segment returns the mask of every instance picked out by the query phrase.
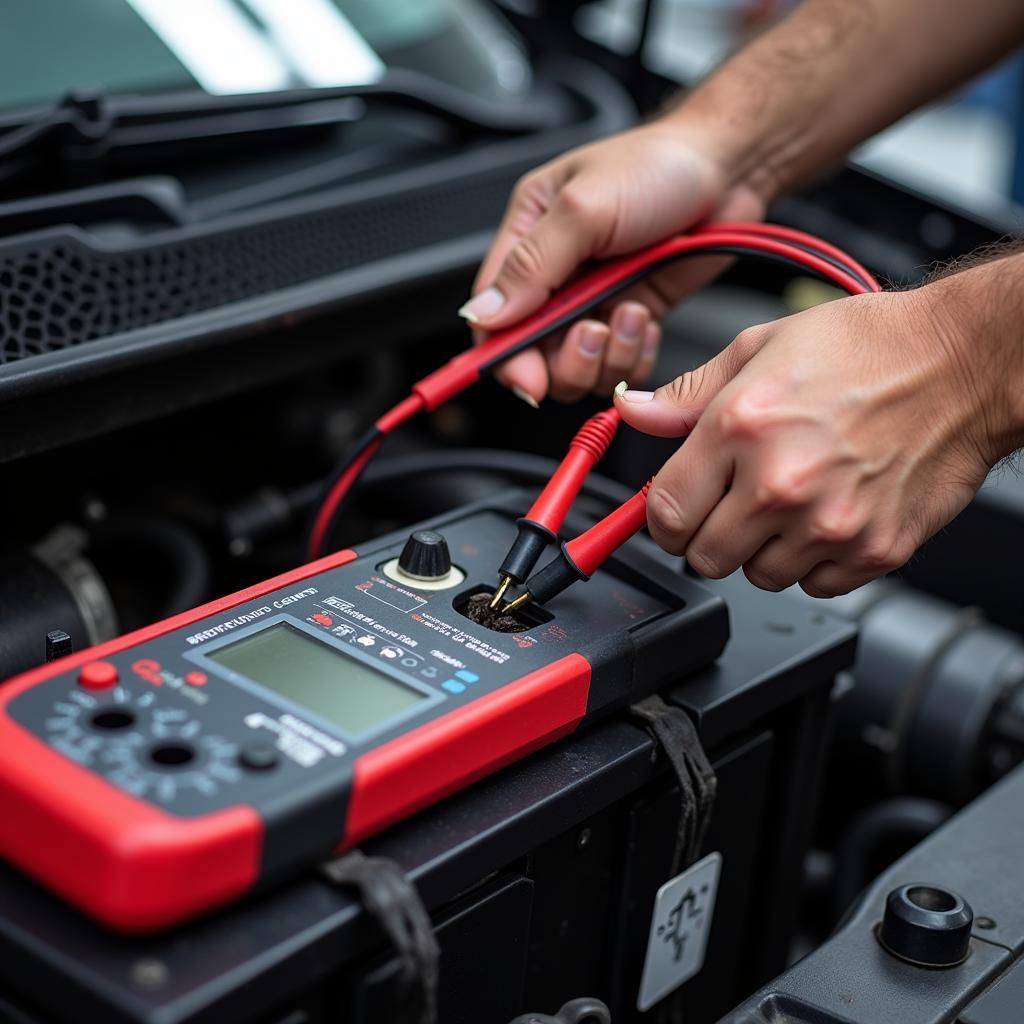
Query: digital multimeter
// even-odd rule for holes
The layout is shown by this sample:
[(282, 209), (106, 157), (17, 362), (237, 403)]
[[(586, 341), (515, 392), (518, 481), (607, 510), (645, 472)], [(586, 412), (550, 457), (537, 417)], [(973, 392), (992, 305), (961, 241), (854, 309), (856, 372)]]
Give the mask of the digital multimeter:
[(359, 551), (342, 551), (212, 603), (16, 677), (0, 688), (0, 854), (89, 914), (118, 930), (142, 932), (171, 925), (323, 860), (482, 776), (572, 731), (587, 719), (636, 700), (717, 657), (729, 634), (722, 601), (644, 553), (636, 541), (626, 546), (586, 585), (573, 588), (511, 632), (494, 632), (459, 611), (493, 577), (494, 565), (515, 534), (514, 517), (501, 509), (525, 507), (529, 497), (515, 493), (452, 513), (428, 524), (445, 537), (453, 565), (447, 572), (420, 577), (397, 564), (406, 535), (381, 539)]

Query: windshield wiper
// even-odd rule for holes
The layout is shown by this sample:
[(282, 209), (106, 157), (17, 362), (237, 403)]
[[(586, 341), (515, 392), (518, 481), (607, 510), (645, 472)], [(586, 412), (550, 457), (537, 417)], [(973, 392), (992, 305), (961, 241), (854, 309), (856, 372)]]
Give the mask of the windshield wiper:
[(554, 127), (566, 121), (566, 104), (554, 101), (551, 93), (531, 97), (515, 105), (494, 102), (463, 91), (416, 72), (393, 69), (375, 83), (333, 88), (303, 89), (244, 95), (211, 95), (198, 90), (150, 95), (110, 94), (100, 90), (75, 90), (56, 106), (0, 117), (0, 179), (24, 172), (41, 158), (70, 164), (100, 161), (113, 154), (141, 154), (145, 151), (207, 140), (230, 141), (339, 125), (360, 119), (368, 106), (383, 105), (430, 115), (454, 130), (473, 135), (520, 135)]

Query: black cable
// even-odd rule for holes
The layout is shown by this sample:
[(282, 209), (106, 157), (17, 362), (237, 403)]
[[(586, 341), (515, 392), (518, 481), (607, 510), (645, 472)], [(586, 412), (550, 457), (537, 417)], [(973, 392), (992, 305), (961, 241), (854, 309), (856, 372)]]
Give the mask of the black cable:
[[(383, 487), (396, 480), (406, 481), (423, 476), (436, 476), (447, 473), (472, 473), (501, 478), (510, 485), (543, 486), (557, 467), (559, 461), (544, 456), (494, 449), (479, 448), (475, 449), (448, 449), (384, 456), (369, 465), (355, 488), (361, 493)], [(233, 540), (256, 541), (285, 529), (297, 519), (306, 519), (322, 497), (324, 483), (312, 482), (284, 492), (273, 488), (263, 488), (251, 497), (237, 503), (223, 514), (224, 534), (229, 544)], [(629, 488), (597, 473), (590, 473), (580, 493), (604, 506), (615, 507), (628, 498), (632, 492)]]
[[(450, 449), (384, 457), (368, 466), (360, 482), (360, 487), (378, 486), (396, 478), (406, 480), (422, 476), (432, 476), (442, 472), (477, 472), (506, 477), (513, 483), (531, 484), (546, 483), (559, 464), (558, 460), (538, 455), (494, 449)], [(598, 473), (590, 473), (580, 492), (609, 505), (618, 505), (632, 495), (633, 490)]]
[[(544, 484), (559, 465), (557, 460), (542, 456), (492, 449), (445, 449), (438, 451), (384, 457), (369, 464), (354, 488), (361, 492), (397, 479), (407, 480), (449, 472), (476, 472), (507, 477), (510, 483)], [(591, 472), (580, 493), (610, 506), (619, 505), (633, 493), (628, 487)], [(308, 510), (298, 510), (308, 519), (317, 510), (324, 494), (329, 493), (334, 481), (349, 467), (348, 463), (327, 482), (318, 488)], [(293, 498), (309, 501), (313, 493), (311, 486), (290, 493)], [(364, 450), (373, 439), (365, 436), (358, 443), (359, 449), (354, 455)], [(336, 528), (336, 518), (331, 530)]]
[[(307, 517), (306, 538), (310, 538), (314, 526), (315, 516), (321, 505), (329, 496), (340, 479), (349, 469), (352, 463), (373, 445), (379, 443), (384, 436), (375, 424), (369, 427), (349, 446), (344, 460), (336, 465), (320, 486), (316, 499), (312, 504)], [(325, 538), (333, 531), (337, 518), (336, 512)], [(357, 487), (360, 481), (366, 478), (367, 470), (360, 477), (352, 486)]]
[[(779, 254), (742, 246), (715, 245), (696, 250), (673, 254), (662, 260), (652, 263), (601, 292), (550, 323), (515, 347), (502, 353), (493, 360), (481, 365), (481, 374), (489, 372), (509, 359), (554, 333), (558, 332), (604, 304), (617, 295), (667, 266), (691, 259), (719, 255), (749, 258), (779, 265), (798, 271), (803, 275), (817, 278), (835, 286), (833, 282), (798, 260)], [(798, 246), (786, 240), (785, 245), (799, 248), (839, 269), (863, 286), (868, 287), (862, 275), (843, 263), (808, 246)], [(346, 467), (356, 453), (345, 462)]]

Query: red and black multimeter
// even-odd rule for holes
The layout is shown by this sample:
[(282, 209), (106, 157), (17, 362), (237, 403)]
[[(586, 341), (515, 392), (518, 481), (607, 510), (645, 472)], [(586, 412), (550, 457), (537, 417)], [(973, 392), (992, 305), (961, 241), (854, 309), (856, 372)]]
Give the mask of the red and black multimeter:
[[(645, 553), (636, 541), (626, 546), (587, 584), (562, 594), (548, 609), (532, 609), (515, 632), (496, 632), (468, 619), (460, 610), (493, 574), (493, 565), (515, 535), (514, 517), (501, 509), (526, 507), (528, 497), (514, 491), (498, 503), (483, 503), (437, 519), (407, 547), (406, 534), (378, 540), (364, 550), (339, 552), (236, 594), (24, 674), (0, 689), (0, 854), (89, 914), (116, 929), (140, 932), (166, 927), (323, 860), (470, 782), (572, 731), (587, 719), (634, 701), (717, 657), (729, 634), (723, 602)], [(440, 546), (441, 533), (452, 563), (432, 552), (417, 561), (416, 547)]]

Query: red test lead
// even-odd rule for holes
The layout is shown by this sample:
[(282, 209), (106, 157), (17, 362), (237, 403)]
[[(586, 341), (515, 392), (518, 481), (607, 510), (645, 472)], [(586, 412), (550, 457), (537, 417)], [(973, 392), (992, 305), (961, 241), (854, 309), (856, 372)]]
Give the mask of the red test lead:
[[(462, 352), (411, 387), (413, 392), (382, 417), (357, 440), (327, 482), (310, 527), (309, 556), (316, 559), (327, 547), (341, 504), (384, 439), (417, 414), (434, 409), (490, 373), (503, 362), (569, 324), (657, 270), (676, 261), (710, 255), (729, 255), (781, 262), (792, 269), (810, 273), (853, 294), (880, 290), (878, 285), (866, 270), (839, 250), (807, 234), (778, 226), (753, 223), (714, 223), (698, 227), (688, 234), (670, 238), (645, 250), (606, 263), (564, 288), (524, 321), (495, 333), (479, 345)], [(524, 541), (528, 551), (537, 544)]]
[(586, 581), (620, 547), (646, 524), (647, 494), (651, 485), (649, 480), (643, 488), (603, 519), (577, 537), (563, 544), (559, 555), (527, 581), (525, 591), (506, 606), (504, 612), (512, 612), (531, 600), (544, 604), (579, 580)]
[(518, 534), (499, 569), (501, 581), (490, 602), (490, 608), (497, 608), (508, 587), (526, 581), (545, 547), (555, 541), (567, 514), (591, 469), (604, 455), (616, 434), (620, 421), (619, 413), (613, 408), (597, 413), (586, 421), (571, 441), (567, 454), (525, 516), (517, 521)]

